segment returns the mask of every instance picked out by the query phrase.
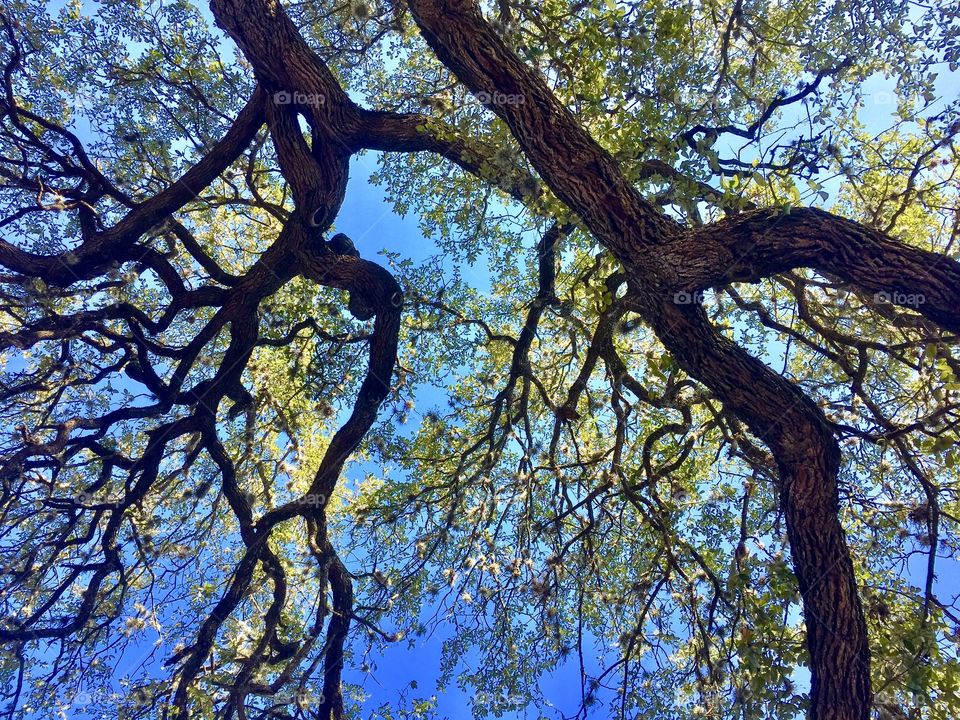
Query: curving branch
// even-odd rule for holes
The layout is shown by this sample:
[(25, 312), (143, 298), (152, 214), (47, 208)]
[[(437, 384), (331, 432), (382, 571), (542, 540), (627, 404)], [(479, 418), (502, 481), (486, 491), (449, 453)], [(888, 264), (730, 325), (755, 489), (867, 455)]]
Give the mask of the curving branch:
[(681, 276), (677, 290), (690, 292), (737, 282), (754, 282), (796, 268), (810, 268), (827, 275), (837, 277), (866, 292), (880, 294), (880, 301), (912, 308), (943, 328), (960, 333), (960, 262), (946, 256), (906, 245), (875, 229), (815, 208), (794, 208), (789, 210), (766, 209), (747, 212), (691, 231), (671, 245), (666, 255)]
[[(68, 286), (78, 281), (94, 278), (114, 263), (128, 261), (140, 262), (145, 250), (136, 244), (139, 237), (191, 201), (245, 151), (264, 122), (264, 92), (257, 88), (223, 138), (176, 182), (147, 200), (134, 206), (119, 222), (107, 230), (85, 233), (81, 243), (75, 250), (57, 255), (41, 255), (23, 250), (6, 240), (0, 239), (0, 264), (18, 273), (41, 278), (50, 285)], [(12, 94), (9, 90), (7, 100), (0, 107), (5, 115), (14, 118), (25, 112), (12, 101)], [(42, 146), (43, 152), (54, 152), (48, 146)]]

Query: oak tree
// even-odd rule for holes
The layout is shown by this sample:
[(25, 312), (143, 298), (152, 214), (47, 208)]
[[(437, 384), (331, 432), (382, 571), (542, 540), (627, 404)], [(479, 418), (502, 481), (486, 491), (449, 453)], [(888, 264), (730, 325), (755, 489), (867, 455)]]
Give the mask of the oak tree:
[[(471, 689), (476, 716), (550, 712), (537, 681), (559, 663), (576, 669), (580, 717), (945, 718), (960, 712), (960, 611), (950, 577), (957, 559), (960, 287), (956, 90), (960, 12), (949, 4), (914, 2), (712, 0), (289, 2), (274, 0), (101, 0), (96, 3), (8, 0), (0, 12), (0, 343), (2, 350), (0, 469), (0, 689), (5, 717), (344, 718), (429, 716), (435, 701), (415, 692), (368, 698), (356, 682), (393, 642), (408, 643), (411, 658), (434, 631), (445, 639), (439, 682)], [(366, 153), (395, 212), (417, 217), (423, 240), (415, 248), (381, 237), (382, 257), (364, 256), (336, 226), (353, 161)]]

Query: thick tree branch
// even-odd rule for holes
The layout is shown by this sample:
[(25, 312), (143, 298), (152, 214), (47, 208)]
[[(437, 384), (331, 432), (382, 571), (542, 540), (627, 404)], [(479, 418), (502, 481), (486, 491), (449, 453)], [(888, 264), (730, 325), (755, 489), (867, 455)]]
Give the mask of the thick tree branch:
[(257, 88), (221, 141), (212, 148), (174, 184), (134, 208), (114, 226), (91, 237), (86, 237), (76, 250), (58, 255), (40, 255), (22, 250), (8, 241), (0, 239), (0, 263), (16, 272), (43, 279), (50, 285), (67, 286), (77, 281), (91, 278), (103, 272), (111, 263), (139, 260), (143, 252), (131, 251), (138, 238), (166, 217), (197, 197), (199, 192), (223, 172), (248, 146), (264, 121), (264, 93)]
[(878, 294), (881, 301), (910, 307), (946, 329), (960, 333), (960, 263), (941, 254), (925, 251), (894, 240), (882, 232), (815, 208), (795, 208), (788, 211), (767, 209), (748, 212), (690, 231), (687, 236), (671, 245), (666, 255), (683, 277), (678, 291), (691, 291), (738, 282), (756, 282), (771, 275), (797, 268), (811, 268), (828, 275), (840, 278), (866, 291)]

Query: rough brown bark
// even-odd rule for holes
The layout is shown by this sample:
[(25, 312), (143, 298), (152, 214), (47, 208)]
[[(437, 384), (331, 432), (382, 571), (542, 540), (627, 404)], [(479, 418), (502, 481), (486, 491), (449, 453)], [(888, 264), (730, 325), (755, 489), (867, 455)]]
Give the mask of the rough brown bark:
[(693, 291), (740, 281), (753, 282), (790, 269), (805, 267), (839, 278), (867, 292), (880, 294), (889, 302), (901, 297), (908, 305), (945, 329), (960, 333), (960, 263), (946, 256), (922, 250), (895, 240), (877, 230), (815, 208), (795, 208), (788, 210), (768, 208), (740, 214), (688, 232), (665, 253), (682, 274), (679, 290)]
[(196, 198), (198, 194), (227, 168), (245, 150), (264, 121), (265, 94), (258, 88), (238, 115), (234, 123), (222, 139), (175, 183), (143, 203), (133, 206), (127, 215), (113, 227), (84, 237), (83, 243), (69, 259), (59, 256), (40, 255), (25, 251), (0, 238), (0, 264), (17, 272), (30, 276), (43, 278), (48, 284), (66, 286), (78, 281), (94, 277), (112, 263), (139, 260), (147, 250), (135, 244), (139, 237), (160, 221)]
[(837, 476), (840, 457), (838, 443), (818, 407), (804, 393), (712, 328), (701, 306), (679, 304), (663, 302), (659, 313), (647, 316), (658, 335), (683, 368), (709, 386), (772, 451), (778, 466), (780, 503), (786, 522), (794, 571), (802, 598), (812, 680), (810, 718), (861, 719), (868, 717), (871, 698), (868, 645), (865, 621), (844, 532), (838, 518)]

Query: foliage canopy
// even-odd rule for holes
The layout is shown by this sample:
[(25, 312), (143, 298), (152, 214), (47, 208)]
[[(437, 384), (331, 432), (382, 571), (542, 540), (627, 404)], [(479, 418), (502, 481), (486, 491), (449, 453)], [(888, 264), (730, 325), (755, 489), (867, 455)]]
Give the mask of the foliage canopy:
[[(371, 699), (358, 684), (391, 642), (417, 647), (435, 632), (445, 639), (440, 684), (468, 689), (475, 716), (554, 716), (538, 684), (557, 664), (578, 669), (581, 717), (943, 718), (960, 716), (960, 608), (957, 604), (960, 267), (957, 156), (960, 10), (948, 4), (893, 0), (499, 1), (298, 2), (214, 0), (209, 8), (185, 0), (7, 1), (0, 13), (0, 360), (0, 621), (0, 688), (4, 717), (256, 718), (432, 717), (431, 688)], [(418, 218), (423, 241), (411, 248), (383, 236), (379, 265), (334, 233), (352, 156), (376, 152), (374, 177), (398, 213)]]

